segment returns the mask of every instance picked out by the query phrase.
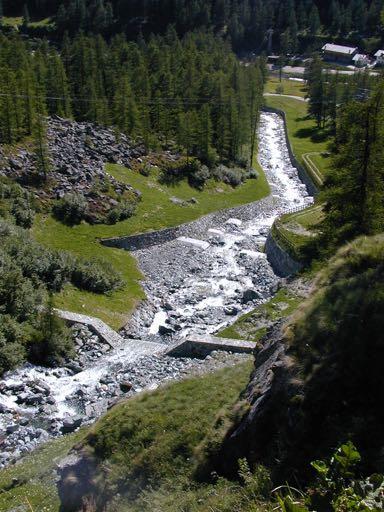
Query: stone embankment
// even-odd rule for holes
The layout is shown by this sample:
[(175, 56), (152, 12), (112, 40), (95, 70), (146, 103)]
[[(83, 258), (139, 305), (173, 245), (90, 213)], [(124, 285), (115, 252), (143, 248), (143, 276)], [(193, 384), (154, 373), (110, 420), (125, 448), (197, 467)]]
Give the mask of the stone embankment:
[(280, 246), (278, 242), (270, 232), (267, 238), (265, 246), (265, 250), (268, 260), (275, 272), (279, 277), (286, 277), (297, 274), (303, 267), (301, 263), (292, 258), (286, 250)]

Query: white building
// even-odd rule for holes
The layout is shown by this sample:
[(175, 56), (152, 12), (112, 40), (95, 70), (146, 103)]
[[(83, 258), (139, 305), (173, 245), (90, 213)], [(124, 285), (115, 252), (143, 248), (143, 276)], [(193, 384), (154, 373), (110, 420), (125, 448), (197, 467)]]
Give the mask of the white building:
[(358, 54), (358, 47), (349, 47), (330, 43), (326, 43), (322, 48), (324, 61), (325, 60), (333, 62), (338, 62), (344, 64), (352, 64), (354, 56)]
[(368, 65), (369, 63), (369, 59), (367, 55), (363, 54), (356, 54), (352, 59), (353, 64), (357, 67), (364, 67)]
[(378, 50), (374, 55), (374, 56), (376, 60), (376, 65), (384, 65), (384, 50)]

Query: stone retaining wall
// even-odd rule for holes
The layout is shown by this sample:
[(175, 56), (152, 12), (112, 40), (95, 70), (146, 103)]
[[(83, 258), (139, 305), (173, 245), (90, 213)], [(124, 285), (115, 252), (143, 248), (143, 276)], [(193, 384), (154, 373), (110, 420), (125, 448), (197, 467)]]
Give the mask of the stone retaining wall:
[(97, 318), (84, 315), (61, 310), (56, 310), (57, 314), (66, 322), (71, 325), (75, 324), (79, 324), (86, 325), (93, 333), (98, 335), (100, 339), (113, 348), (115, 348), (124, 342), (124, 340), (120, 335), (101, 320)]
[(284, 122), (284, 127), (286, 139), (287, 146), (290, 159), (292, 166), (297, 168), (299, 176), (301, 180), (306, 186), (308, 192), (311, 196), (315, 196), (318, 192), (318, 188), (317, 186), (308, 172), (298, 161), (295, 156), (293, 152), (288, 132), (286, 116), (285, 112), (279, 109), (265, 106), (263, 109), (264, 111), (274, 113), (279, 115), (283, 118)]
[(266, 242), (265, 247), (265, 251), (267, 258), (273, 269), (276, 274), (280, 277), (287, 277), (295, 274), (303, 268), (302, 264), (297, 261), (290, 256), (278, 243), (273, 236), (271, 231), (268, 236)]
[(143, 249), (156, 245), (159, 245), (173, 240), (181, 236), (181, 226), (177, 226), (172, 228), (168, 228), (156, 231), (152, 231), (136, 235), (121, 237), (117, 238), (103, 239), (100, 240), (101, 244), (108, 247), (112, 247), (132, 251)]

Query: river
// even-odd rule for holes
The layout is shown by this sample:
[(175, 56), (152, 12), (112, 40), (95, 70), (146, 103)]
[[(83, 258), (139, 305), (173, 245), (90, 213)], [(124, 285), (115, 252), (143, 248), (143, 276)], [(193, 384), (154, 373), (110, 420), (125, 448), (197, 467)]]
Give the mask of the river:
[[(214, 213), (189, 224), (183, 236), (170, 242), (140, 250), (134, 253), (146, 278), (144, 285), (148, 299), (136, 312), (125, 332), (126, 337), (135, 337), (121, 347), (106, 352), (79, 371), (68, 368), (50, 369), (28, 365), (6, 375), (0, 385), (0, 434), (4, 433), (0, 458), (0, 466), (8, 464), (50, 437), (60, 435), (65, 418), (71, 430), (71, 418), (79, 423), (92, 420), (104, 412), (111, 402), (122, 395), (121, 384), (127, 381), (134, 382), (133, 392), (137, 392), (144, 388), (155, 387), (163, 380), (175, 378), (201, 367), (204, 361), (175, 360), (161, 355), (169, 340), (194, 334), (213, 333), (272, 296), (279, 282), (262, 250), (269, 231), (276, 217), (290, 209), (310, 204), (312, 200), (290, 162), (282, 119), (274, 113), (262, 113), (259, 128), (259, 161), (266, 175), (271, 188), (271, 195), (263, 200), (229, 210)], [(220, 356), (213, 363), (219, 365), (227, 361)]]

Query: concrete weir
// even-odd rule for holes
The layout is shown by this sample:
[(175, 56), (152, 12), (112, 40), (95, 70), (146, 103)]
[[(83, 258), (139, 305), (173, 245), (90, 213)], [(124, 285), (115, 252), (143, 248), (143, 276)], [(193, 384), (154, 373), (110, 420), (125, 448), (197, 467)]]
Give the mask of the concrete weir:
[(70, 325), (77, 324), (85, 325), (87, 327), (95, 334), (96, 334), (107, 344), (112, 348), (115, 348), (123, 343), (124, 339), (115, 331), (102, 321), (97, 318), (84, 315), (61, 310), (56, 310), (57, 314), (61, 318)]
[[(255, 347), (254, 343), (243, 340), (227, 339), (215, 337), (207, 334), (206, 336), (190, 335), (187, 339), (179, 340), (163, 353), (166, 355), (176, 357), (204, 357), (214, 351), (219, 350), (236, 353), (252, 353)], [(119, 334), (98, 318), (88, 316), (61, 310), (56, 310), (57, 314), (70, 325), (77, 324), (81, 324), (86, 326), (112, 348), (116, 348), (128, 341), (122, 338)], [(153, 342), (142, 340), (131, 340), (135, 343), (151, 343)], [(153, 344), (154, 348), (157, 345)]]
[(167, 350), (166, 355), (174, 357), (205, 357), (214, 351), (220, 350), (235, 353), (253, 353), (256, 343), (244, 340), (226, 339), (208, 335), (200, 336), (195, 336), (191, 335), (186, 339), (180, 341), (173, 345)]

